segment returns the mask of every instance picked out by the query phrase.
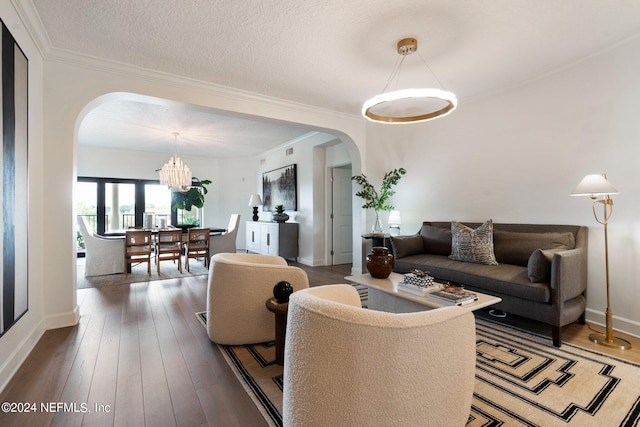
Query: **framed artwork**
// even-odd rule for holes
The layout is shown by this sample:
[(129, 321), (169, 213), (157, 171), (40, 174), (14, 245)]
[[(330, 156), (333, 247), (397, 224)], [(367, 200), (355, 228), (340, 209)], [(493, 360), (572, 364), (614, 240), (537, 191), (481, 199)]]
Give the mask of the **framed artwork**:
[(263, 173), (262, 178), (263, 211), (273, 211), (277, 205), (283, 204), (286, 211), (297, 211), (297, 173), (296, 164), (292, 164), (278, 169)]
[(0, 285), (0, 337), (28, 311), (28, 131), (27, 121), (28, 117), (28, 61), (3, 21), (2, 26), (0, 46), (1, 76), (2, 84), (0, 92), (1, 111), (0, 116), (0, 128), (3, 148), (1, 156), (2, 172), (0, 179), (0, 185), (2, 192), (1, 209), (3, 219), (1, 229), (1, 247), (0, 272), (2, 279)]

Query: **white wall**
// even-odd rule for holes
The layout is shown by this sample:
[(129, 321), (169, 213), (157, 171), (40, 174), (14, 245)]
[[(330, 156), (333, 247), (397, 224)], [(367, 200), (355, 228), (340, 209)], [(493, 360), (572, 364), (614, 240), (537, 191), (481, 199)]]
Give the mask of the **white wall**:
[(609, 229), (612, 310), (615, 327), (640, 336), (640, 311), (636, 308), (640, 297), (640, 181), (637, 174), (640, 155), (640, 123), (637, 106), (640, 91), (640, 37), (627, 43), (547, 77), (479, 101), (463, 104), (450, 116), (431, 122), (406, 126), (389, 126), (368, 124), (367, 137), (368, 156), (367, 169), (370, 176), (380, 178), (385, 171), (402, 166), (408, 171), (399, 183), (393, 201), (402, 214), (404, 233), (416, 232), (423, 220), (484, 220), (492, 217), (495, 222), (580, 224), (590, 226), (587, 319), (604, 324), (603, 312), (606, 305), (604, 282), (604, 244), (602, 228), (592, 216), (590, 199), (568, 196), (585, 174), (607, 172), (610, 182), (620, 190), (620, 195), (614, 196), (615, 210)]

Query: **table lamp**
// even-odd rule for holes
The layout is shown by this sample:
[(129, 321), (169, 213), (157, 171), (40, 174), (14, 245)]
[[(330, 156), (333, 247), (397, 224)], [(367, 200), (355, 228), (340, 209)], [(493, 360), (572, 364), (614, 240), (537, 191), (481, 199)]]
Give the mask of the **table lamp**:
[[(572, 193), (573, 196), (590, 196), (592, 200), (592, 209), (596, 221), (604, 226), (605, 258), (606, 293), (607, 305), (605, 314), (606, 322), (606, 329), (605, 333), (594, 333), (589, 335), (589, 339), (597, 344), (612, 348), (616, 348), (622, 350), (631, 349), (631, 344), (626, 340), (613, 336), (612, 315), (610, 304), (609, 260), (608, 253), (608, 241), (607, 226), (613, 212), (613, 202), (610, 195), (619, 193), (619, 191), (608, 182), (606, 174), (593, 174), (585, 176)], [(596, 212), (596, 203), (602, 204), (604, 211), (602, 220), (599, 218)]]
[(252, 216), (253, 221), (258, 221), (259, 218), (258, 213), (258, 206), (263, 204), (259, 194), (251, 194), (248, 206), (253, 207), (253, 218)]
[(396, 210), (391, 210), (393, 211), (390, 211), (388, 220), (389, 230), (390, 235), (397, 236), (400, 234), (401, 217), (400, 212)]

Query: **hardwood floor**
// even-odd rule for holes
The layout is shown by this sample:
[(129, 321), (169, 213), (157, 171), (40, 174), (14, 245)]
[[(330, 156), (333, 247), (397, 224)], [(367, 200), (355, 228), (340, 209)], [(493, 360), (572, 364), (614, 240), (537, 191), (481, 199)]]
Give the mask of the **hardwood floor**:
[[(216, 345), (211, 342), (193, 313), (206, 309), (206, 276), (184, 278), (77, 290), (81, 317), (78, 326), (47, 331), (6, 388), (0, 394), (0, 402), (36, 403), (36, 411), (28, 413), (0, 413), (0, 426), (77, 426), (84, 425), (107, 426), (263, 426), (267, 424), (224, 360)], [(588, 341), (589, 327), (575, 324), (565, 328), (563, 338), (572, 343), (640, 363), (640, 339), (630, 338), (634, 347), (627, 351), (607, 350)], [(343, 277), (350, 274), (350, 265), (311, 268), (301, 265), (307, 272), (312, 286), (334, 283), (344, 283)], [(522, 327), (538, 328), (521, 319), (512, 318), (508, 321), (520, 322)]]

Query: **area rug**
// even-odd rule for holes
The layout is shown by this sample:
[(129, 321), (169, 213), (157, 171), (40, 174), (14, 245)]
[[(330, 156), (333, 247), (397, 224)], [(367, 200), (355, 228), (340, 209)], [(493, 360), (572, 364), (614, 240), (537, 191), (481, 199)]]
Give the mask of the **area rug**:
[(201, 261), (190, 261), (190, 272), (188, 272), (184, 266), (181, 274), (176, 265), (171, 262), (161, 262), (161, 273), (158, 275), (156, 265), (152, 260), (151, 271), (151, 275), (147, 275), (147, 263), (134, 265), (131, 272), (125, 278), (125, 274), (117, 274), (98, 276), (84, 277), (84, 260), (78, 260), (77, 267), (77, 287), (78, 289), (144, 282), (159, 280), (207, 275), (209, 270)]
[[(477, 352), (476, 381), (472, 406), (467, 426), (614, 426), (627, 427), (638, 426), (640, 419), (640, 365), (618, 359), (565, 343), (559, 349), (550, 345), (547, 338), (486, 320), (477, 318)], [(273, 343), (244, 346), (219, 346), (227, 362), (241, 382), (269, 425), (282, 426), (282, 367), (274, 364), (275, 356)], [(199, 320), (206, 326), (206, 313), (196, 313)]]

